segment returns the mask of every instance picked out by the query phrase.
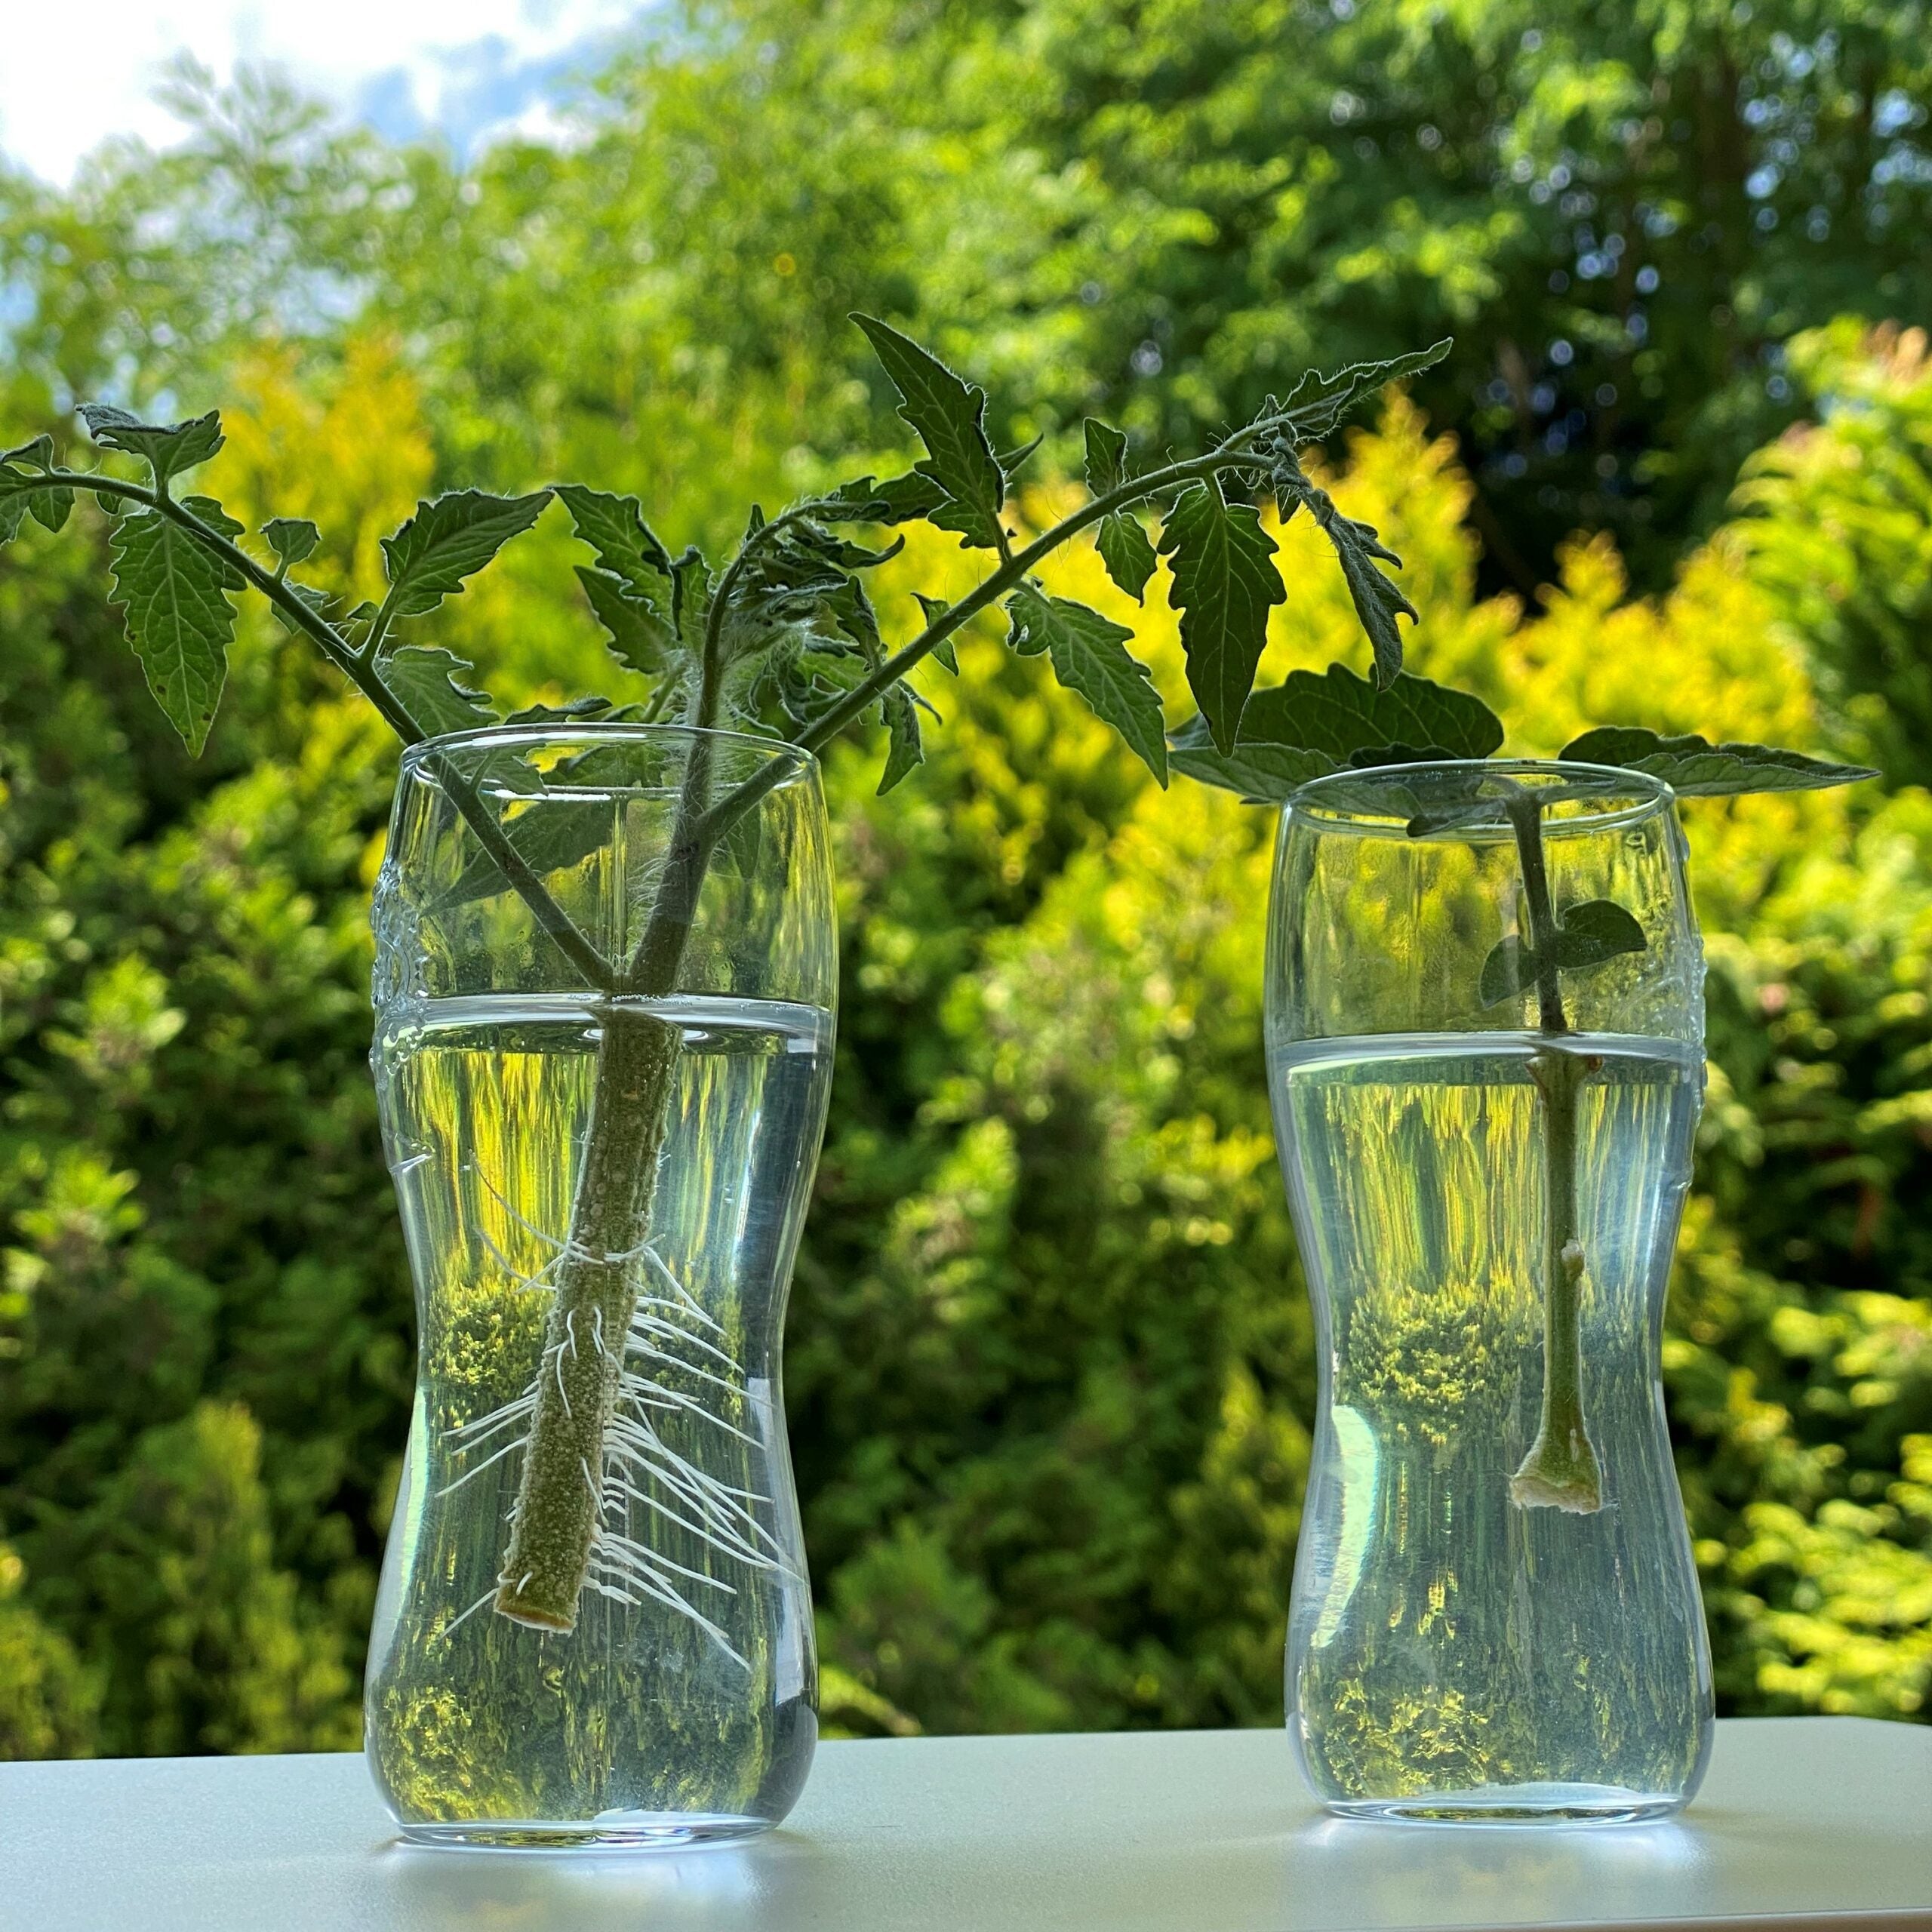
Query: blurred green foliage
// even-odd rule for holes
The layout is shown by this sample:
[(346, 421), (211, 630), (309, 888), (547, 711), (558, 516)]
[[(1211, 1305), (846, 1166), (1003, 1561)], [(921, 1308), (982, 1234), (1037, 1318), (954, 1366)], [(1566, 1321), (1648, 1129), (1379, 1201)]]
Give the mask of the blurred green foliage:
[[(1046, 0), (992, 6), (733, 0), (644, 41), (605, 78), (574, 146), (497, 148), (470, 167), (334, 130), (266, 82), (220, 97), (181, 83), (192, 137), (177, 155), (108, 149), (68, 192), (0, 174), (0, 420), (62, 430), (77, 397), (229, 411), (216, 488), (236, 515), (314, 517), (343, 592), (371, 586), (377, 540), (429, 488), (573, 475), (638, 491), (679, 541), (903, 441), (842, 315), (859, 303), (907, 321), (989, 383), (1002, 445), (1043, 431), (1065, 468), (1083, 410), (1115, 412), (1144, 451), (1192, 441), (1298, 368), (1455, 329), (1457, 358), (1329, 462), (1343, 505), (1389, 533), (1424, 617), (1416, 668), (1478, 689), (1536, 752), (1607, 718), (1869, 754), (1889, 779), (1860, 795), (1752, 799), (1688, 812), (1709, 957), (1713, 1089), (1670, 1317), (1665, 1369), (1727, 1709), (1923, 1715), (1932, 1678), (1932, 1245), (1912, 1210), (1932, 1175), (1932, 798), (1926, 794), (1932, 382), (1919, 339), (1832, 318), (1925, 316), (1927, 23), (1918, 3), (1403, 7)], [(1267, 1721), (1279, 1714), (1281, 1639), (1314, 1398), (1313, 1339), (1269, 1138), (1258, 1039), (1267, 816), (1183, 783), (1164, 794), (1090, 714), (986, 635), (925, 687), (946, 718), (914, 783), (875, 801), (876, 758), (834, 755), (846, 987), (833, 1114), (789, 1327), (789, 1398), (835, 1723), (865, 1731)], [(29, 531), (0, 564), (0, 1754), (339, 1747), (356, 1736), (355, 1680), (411, 1390), (409, 1290), (366, 1076), (367, 908), (394, 760), (379, 727), (257, 611), (243, 619), (223, 716), (198, 764), (172, 742), (106, 603), (104, 523), (89, 505), (60, 537)], [(446, 635), (511, 702), (603, 677), (555, 512), (450, 615)], [(1363, 648), (1306, 518), (1281, 534), (1291, 589), (1264, 677)], [(1054, 582), (1134, 626), (1176, 717), (1183, 685), (1163, 583), (1128, 605), (1083, 549)], [(924, 586), (971, 560), (932, 549), (915, 560)], [(884, 606), (889, 629), (912, 628), (907, 575)]]

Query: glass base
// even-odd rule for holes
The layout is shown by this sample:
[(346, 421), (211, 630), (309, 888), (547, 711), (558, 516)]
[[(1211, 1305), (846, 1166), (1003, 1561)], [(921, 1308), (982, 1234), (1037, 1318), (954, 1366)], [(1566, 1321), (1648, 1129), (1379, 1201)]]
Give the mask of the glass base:
[(731, 1814), (611, 1813), (589, 1820), (568, 1821), (498, 1820), (405, 1823), (400, 1826), (401, 1841), (408, 1846), (445, 1850), (524, 1853), (675, 1851), (741, 1841), (771, 1830), (775, 1820)]
[(1667, 1817), (1683, 1808), (1687, 1797), (1642, 1793), (1612, 1786), (1555, 1783), (1512, 1787), (1506, 1789), (1423, 1793), (1398, 1798), (1324, 1801), (1325, 1808), (1334, 1815), (1352, 1819), (1425, 1824), (1538, 1826), (1643, 1823)]

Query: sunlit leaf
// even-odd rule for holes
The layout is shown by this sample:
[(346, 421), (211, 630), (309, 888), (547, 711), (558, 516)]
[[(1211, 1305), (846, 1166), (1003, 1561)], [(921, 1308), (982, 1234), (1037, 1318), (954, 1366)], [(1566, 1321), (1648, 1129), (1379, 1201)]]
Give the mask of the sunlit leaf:
[(1059, 682), (1081, 696), (1100, 717), (1112, 726), (1149, 766), (1163, 786), (1168, 782), (1168, 761), (1161, 700), (1146, 668), (1131, 657), (1124, 647), (1134, 634), (1098, 612), (1073, 601), (1048, 596), (1029, 586), (1023, 586), (1007, 599), (1012, 647), (1023, 656), (1047, 651)]
[(668, 579), (671, 568), (670, 554), (642, 518), (641, 503), (635, 497), (603, 492), (574, 485), (555, 485), (554, 494), (571, 514), (578, 537), (593, 547), (601, 568), (615, 575), (638, 595), (650, 596), (657, 581)]
[(945, 492), (945, 500), (927, 512), (928, 520), (940, 528), (961, 533), (963, 547), (997, 548), (1001, 536), (999, 520), (1005, 480), (984, 429), (986, 395), (979, 386), (966, 383), (924, 349), (879, 319), (859, 313), (852, 318), (864, 332), (902, 399), (899, 413), (925, 444), (929, 457), (915, 468)]
[(380, 659), (376, 667), (382, 681), (426, 737), (480, 728), (498, 721), (488, 696), (461, 681), (474, 666), (442, 648), (410, 645), (392, 651)]
[(79, 411), (94, 442), (103, 448), (134, 454), (148, 463), (157, 485), (164, 487), (172, 476), (209, 460), (223, 447), (224, 438), (217, 411), (168, 426), (148, 424), (127, 411), (110, 405), (82, 405)]
[[(1338, 765), (1361, 753), (1425, 746), (1437, 757), (1476, 760), (1491, 756), (1503, 743), (1503, 726), (1488, 706), (1473, 694), (1405, 673), (1383, 688), (1338, 663), (1321, 672), (1301, 669), (1290, 673), (1281, 685), (1254, 692), (1242, 718), (1239, 737), (1324, 752)], [(1377, 755), (1377, 763), (1404, 761)]]
[(1128, 439), (1124, 432), (1097, 418), (1084, 420), (1084, 477), (1088, 491), (1096, 497), (1104, 496), (1119, 488), (1126, 479), (1125, 463)]
[[(111, 549), (115, 600), (123, 609), (131, 641), (142, 663), (149, 689), (191, 753), (199, 755), (219, 704), (235, 623), (230, 594), (245, 588), (245, 580), (228, 561), (168, 515), (144, 509), (120, 518), (115, 527)], [(195, 497), (182, 506), (221, 534), (232, 538), (243, 530), (211, 499)]]
[(1269, 608), (1287, 595), (1273, 560), (1277, 548), (1251, 506), (1227, 506), (1216, 480), (1185, 491), (1168, 514), (1159, 550), (1170, 558), (1170, 602), (1179, 613), (1188, 681), (1219, 750), (1231, 751), (1266, 638)]
[(261, 534), (285, 568), (301, 563), (315, 552), (320, 542), (320, 532), (315, 524), (306, 519), (275, 518), (263, 524)]
[(1109, 577), (1120, 589), (1140, 601), (1144, 601), (1144, 587), (1156, 568), (1158, 558), (1153, 544), (1139, 517), (1128, 511), (1116, 511), (1101, 518), (1097, 534), (1097, 548)]
[(888, 757), (878, 790), (881, 796), (891, 791), (924, 759), (918, 712), (912, 695), (903, 683), (894, 683), (881, 694), (881, 712), (888, 734)]
[(508, 498), (466, 489), (420, 504), (417, 513), (380, 545), (391, 588), (390, 609), (397, 619), (421, 615), (435, 609), (446, 596), (460, 590), (465, 579), (490, 563), (505, 543), (532, 525), (549, 499), (547, 490)]
[(1303, 376), (1284, 406), (1269, 405), (1263, 414), (1286, 413), (1294, 416), (1294, 433), (1304, 442), (1328, 435), (1353, 404), (1392, 382), (1404, 380), (1441, 361), (1453, 348), (1453, 340), (1445, 337), (1424, 349), (1386, 360), (1353, 364), (1327, 375), (1311, 371)]
[(1636, 727), (1606, 727), (1586, 732), (1558, 754), (1564, 761), (1611, 765), (1643, 772), (1662, 780), (1681, 796), (1712, 796), (1828, 788), (1878, 777), (1872, 768), (1833, 763), (1787, 749), (1747, 743), (1711, 743), (1700, 736), (1666, 737)]
[(606, 632), (607, 648), (627, 669), (654, 677), (663, 671), (678, 642), (669, 622), (654, 603), (634, 593), (623, 578), (611, 571), (586, 564), (575, 568), (593, 611)]

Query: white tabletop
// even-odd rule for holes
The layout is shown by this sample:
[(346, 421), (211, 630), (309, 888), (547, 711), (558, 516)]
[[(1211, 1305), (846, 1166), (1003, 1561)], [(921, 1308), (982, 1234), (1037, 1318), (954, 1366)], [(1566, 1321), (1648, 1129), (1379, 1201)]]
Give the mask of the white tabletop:
[(900, 1740), (826, 1744), (798, 1809), (778, 1832), (740, 1847), (626, 1855), (464, 1854), (401, 1849), (355, 1755), (0, 1764), (0, 1926), (25, 1932), (1297, 1932), (1297, 1928), (1734, 1925), (1932, 1928), (1932, 1728), (1823, 1718), (1724, 1721), (1704, 1792), (1680, 1820), (1644, 1826), (1479, 1828), (1341, 1823), (1315, 1809), (1277, 1730)]

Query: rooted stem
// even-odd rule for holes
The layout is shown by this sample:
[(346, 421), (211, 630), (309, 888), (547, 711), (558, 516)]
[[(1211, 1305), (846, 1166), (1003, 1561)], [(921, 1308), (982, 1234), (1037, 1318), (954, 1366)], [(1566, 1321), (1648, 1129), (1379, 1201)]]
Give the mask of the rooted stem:
[(1544, 1367), (1542, 1411), (1537, 1436), (1511, 1483), (1511, 1498), (1519, 1507), (1550, 1506), (1577, 1513), (1592, 1513), (1601, 1506), (1601, 1473), (1583, 1410), (1580, 1303), (1586, 1261), (1580, 1235), (1577, 1187), (1580, 1093), (1600, 1063), (1557, 1041), (1573, 1032), (1561, 1001), (1556, 917), (1549, 885), (1539, 801), (1531, 790), (1521, 788), (1509, 798), (1506, 807), (1517, 842), (1535, 963), (1540, 1030), (1549, 1042), (1529, 1061), (1530, 1074), (1542, 1095), (1545, 1120)]
[(595, 1092), (568, 1241), (556, 1266), (531, 1423), (494, 1607), (512, 1620), (550, 1631), (571, 1630), (601, 1527), (607, 1437), (617, 1401), (626, 1340), (637, 1303), (637, 1273), (649, 1226), (681, 1041), (675, 1027), (651, 1014), (613, 1004), (604, 1008)]
[[(646, 1243), (681, 1042), (675, 1026), (633, 1008), (606, 1007), (597, 1081), (568, 1238), (546, 1327), (543, 1367), (495, 1605), (504, 1617), (545, 1629), (572, 1629), (600, 1535), (605, 1448), (617, 1398), (623, 1343), (638, 1302), (637, 1273)], [(712, 732), (722, 678), (723, 606), (736, 570), (722, 581), (710, 614), (682, 784), (665, 862), (642, 937), (617, 977), (621, 992), (659, 1000), (675, 992), (716, 836), (707, 814), (714, 747)], [(599, 1348), (593, 1358), (583, 1346), (586, 1321), (594, 1324)]]
[[(504, 1617), (545, 1629), (572, 1629), (600, 1532), (606, 1438), (616, 1404), (624, 1340), (636, 1306), (641, 1251), (647, 1241), (681, 1041), (675, 1026), (635, 1008), (605, 1006), (596, 1083), (568, 1241), (546, 1327), (541, 1377), (495, 1606)], [(663, 999), (675, 990), (714, 842), (704, 829), (712, 740), (701, 730), (692, 735), (669, 849), (643, 937), (620, 977), (624, 992)]]

